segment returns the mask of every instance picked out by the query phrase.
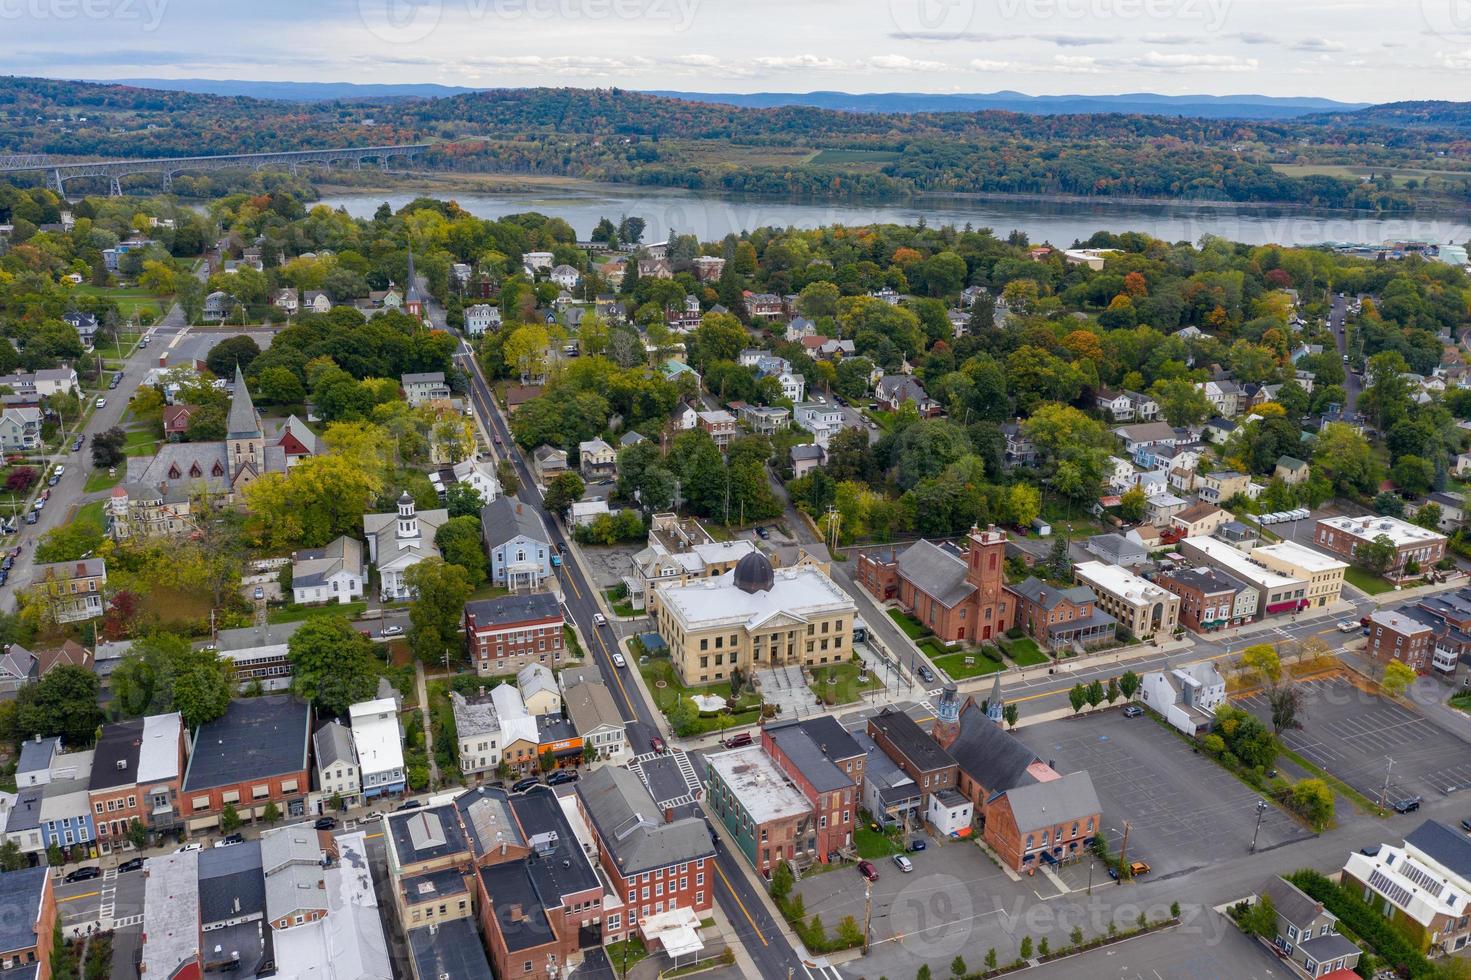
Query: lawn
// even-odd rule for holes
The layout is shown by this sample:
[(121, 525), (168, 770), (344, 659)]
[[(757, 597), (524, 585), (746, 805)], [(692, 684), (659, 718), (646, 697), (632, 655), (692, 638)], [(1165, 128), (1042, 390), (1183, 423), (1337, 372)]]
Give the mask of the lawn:
[[(683, 685), (676, 676), (672, 663), (667, 657), (650, 658), (649, 663), (640, 665), (640, 671), (657, 707), (668, 717), (678, 698), (689, 698), (694, 694), (707, 694), (728, 697), (730, 688), (728, 682), (718, 682), (702, 688), (690, 688)], [(701, 714), (695, 711), (692, 701), (689, 706), (695, 717), (691, 726), (685, 731), (675, 733), (683, 737), (696, 736), (729, 728), (753, 724), (760, 720), (760, 696), (746, 693), (735, 707), (740, 710), (733, 712), (727, 711), (712, 715)]]
[[(953, 680), (958, 680), (976, 676), (988, 675), (1003, 670), (1005, 665), (999, 660), (994, 660), (977, 651), (972, 651), (931, 658), (934, 666), (941, 670)], [(973, 663), (968, 665), (965, 661), (967, 657), (972, 658)]]
[(959, 644), (949, 645), (942, 643), (938, 637), (930, 635), (917, 643), (922, 652), (932, 659), (963, 652), (965, 648)]
[(626, 618), (642, 615), (640, 611), (633, 608), (626, 597), (624, 588), (620, 586), (613, 589), (606, 590), (603, 594), (615, 616)]
[(1014, 640), (1004, 639), (999, 641), (1003, 650), (1018, 666), (1025, 667), (1046, 664), (1050, 662), (1050, 658), (1040, 650), (1034, 640), (1029, 637)]
[(149, 429), (135, 429), (127, 432), (123, 450), (126, 456), (146, 456), (155, 454), (161, 441)]
[(333, 603), (321, 605), (302, 605), (290, 604), (269, 610), (266, 621), (271, 624), (278, 624), (296, 622), (320, 615), (344, 615), (350, 620), (359, 619), (367, 610), (367, 601), (357, 601), (344, 604)]
[(106, 469), (95, 469), (90, 472), (84, 486), (84, 493), (92, 493), (111, 489), (122, 481), (126, 476), (126, 460), (115, 469), (116, 475), (110, 477)]
[(1451, 707), (1464, 712), (1471, 713), (1471, 693), (1453, 695), (1448, 702)]
[(893, 837), (872, 829), (867, 824), (860, 824), (854, 828), (854, 845), (860, 857), (869, 860), (881, 859), (902, 851), (902, 846)]
[[(815, 680), (808, 686), (819, 700), (828, 705), (844, 704), (859, 701), (865, 692), (882, 687), (882, 681), (872, 673), (867, 673), (865, 681), (858, 680), (863, 665), (851, 662), (828, 666), (821, 665), (811, 668)], [(835, 683), (829, 683), (829, 677), (835, 678)]]
[(491, 584), (486, 584), (475, 590), (469, 596), (467, 601), (479, 600), (503, 597), (510, 594), (509, 589)]
[(113, 301), (118, 307), (120, 316), (124, 321), (135, 316), (143, 309), (151, 309), (156, 317), (162, 314), (164, 303), (169, 301), (156, 296), (143, 288), (101, 287), (89, 284), (84, 284), (73, 287), (75, 292), (82, 295), (94, 296)]
[(623, 941), (610, 944), (603, 950), (614, 970), (620, 971), (619, 976), (626, 975), (627, 969), (632, 967), (647, 956), (647, 951), (643, 942), (635, 936)]
[(72, 519), (72, 523), (91, 523), (100, 528), (106, 528), (104, 512), (105, 501), (98, 500), (87, 504), (78, 509)]
[(892, 608), (887, 611), (889, 616), (910, 639), (917, 640), (929, 632), (928, 628), (909, 615), (897, 609)]
[(1348, 583), (1365, 594), (1375, 595), (1389, 591), (1394, 588), (1394, 584), (1385, 579), (1357, 566), (1351, 565), (1345, 570), (1345, 578)]

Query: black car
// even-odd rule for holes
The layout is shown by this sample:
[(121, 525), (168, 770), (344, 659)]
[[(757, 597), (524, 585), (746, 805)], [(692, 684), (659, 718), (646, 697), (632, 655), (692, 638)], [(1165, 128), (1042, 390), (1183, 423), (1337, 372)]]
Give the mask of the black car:
[(102, 872), (99, 866), (85, 866), (76, 869), (66, 875), (64, 879), (66, 883), (72, 883), (99, 878)]
[(226, 835), (214, 846), (218, 847), (231, 846), (244, 843), (245, 839), (241, 833), (236, 832)]
[(334, 830), (337, 826), (337, 820), (333, 817), (327, 815), (316, 820), (314, 824), (315, 829), (321, 831)]
[(54, 474), (48, 478), (47, 483), (48, 487), (54, 487), (59, 483), (61, 478), (60, 475)]
[(423, 805), (421, 801), (414, 799), (416, 800), (410, 800), (395, 808), (395, 812), (400, 812), (415, 809), (420, 807)]
[(142, 869), (144, 862), (144, 858), (133, 858), (120, 864), (117, 869), (119, 874), (134, 872)]
[(1469, 833), (1471, 833), (1471, 818), (1465, 818), (1467, 819), (1462, 819), (1460, 823), (1462, 828)]
[(928, 683), (934, 681), (934, 675), (927, 665), (919, 665), (917, 668), (917, 672), (921, 679)]
[(579, 778), (579, 773), (573, 770), (559, 770), (552, 773), (548, 776), (546, 781), (549, 786), (556, 786), (576, 782)]
[(514, 793), (523, 793), (535, 786), (540, 785), (540, 779), (534, 776), (530, 776), (519, 780), (512, 784), (511, 791)]
[(72, 452), (78, 451), (82, 448), (86, 436), (78, 434), (74, 439), (71, 445)]
[(1398, 813), (1405, 814), (1416, 812), (1420, 807), (1422, 800), (1419, 796), (1394, 800), (1392, 804), (1394, 810)]

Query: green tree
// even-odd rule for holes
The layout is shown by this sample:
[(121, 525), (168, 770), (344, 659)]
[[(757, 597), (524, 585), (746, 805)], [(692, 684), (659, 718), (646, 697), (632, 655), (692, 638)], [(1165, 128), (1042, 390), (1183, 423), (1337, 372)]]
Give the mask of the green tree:
[(1317, 830), (1325, 828), (1332, 822), (1334, 813), (1334, 797), (1332, 791), (1322, 779), (1309, 778), (1298, 781), (1292, 788), (1291, 799), (1293, 808)]
[(1088, 686), (1086, 690), (1086, 699), (1089, 706), (1095, 708), (1103, 701), (1105, 694), (1104, 689), (1100, 681), (1095, 678)]
[(566, 514), (573, 503), (580, 500), (585, 490), (585, 483), (577, 473), (568, 471), (560, 474), (553, 479), (544, 494), (543, 501), (546, 511), (560, 517)]
[(507, 496), (515, 496), (520, 490), (520, 480), (513, 463), (507, 458), (501, 458), (496, 465), (496, 476), (503, 494)]
[(436, 558), (431, 558), (410, 567), (405, 574), (405, 582), (416, 597), (410, 611), (410, 643), (416, 656), (425, 662), (434, 662), (448, 657), (459, 645), (459, 627), (465, 603), (473, 589), (469, 576), (461, 566), (446, 563)]
[(250, 365), (261, 353), (259, 346), (253, 338), (247, 335), (237, 335), (220, 341), (212, 347), (206, 357), (206, 367), (218, 378), (233, 378), (237, 365), (242, 371), (248, 369)]
[(1003, 717), (1009, 729), (1014, 730), (1019, 720), (1019, 709), (1017, 704), (1013, 702), (1009, 702), (1003, 706)]
[(0, 846), (0, 871), (14, 871), (24, 869), (28, 864), (28, 858), (21, 850), (18, 842), (13, 839), (6, 839)]
[(1353, 551), (1353, 560), (1355, 564), (1377, 575), (1383, 575), (1387, 573), (1399, 555), (1393, 541), (1388, 535), (1380, 534), (1370, 541), (1357, 544)]
[(952, 976), (956, 978), (963, 978), (967, 971), (965, 961), (962, 955), (957, 954), (952, 961), (950, 971)]
[(128, 825), (127, 834), (128, 841), (137, 849), (143, 849), (148, 843), (149, 833), (144, 824), (138, 818), (133, 818)]
[(1116, 678), (1110, 678), (1107, 687), (1105, 694), (1105, 698), (1110, 705), (1116, 701), (1120, 694), (1118, 682)]
[(1143, 520), (1146, 513), (1148, 504), (1146, 494), (1140, 486), (1134, 486), (1120, 496), (1119, 515), (1126, 523), (1137, 523)]
[(996, 969), (998, 961), (997, 953), (994, 947), (989, 948), (984, 958), (984, 965), (988, 971)]
[(464, 569), (473, 587), (477, 587), (487, 580), (487, 559), (482, 545), (481, 524), (479, 516), (450, 517), (436, 532), (435, 542), (446, 562)]
[(272, 802), (268, 802), (264, 808), (261, 815), (261, 820), (268, 826), (273, 826), (282, 819), (282, 814), (276, 803)]
[(1032, 958), (1033, 950), (1033, 939), (1029, 936), (1024, 936), (1020, 943), (1019, 954), (1022, 960), (1028, 960)]
[(1270, 685), (1278, 682), (1281, 677), (1281, 663), (1276, 649), (1270, 644), (1251, 645), (1242, 653), (1240, 662), (1243, 669), (1253, 672), (1262, 683)]
[(773, 899), (780, 905), (790, 894), (795, 882), (793, 873), (787, 862), (781, 861), (777, 865), (772, 874), (770, 889)]
[(321, 715), (341, 715), (353, 704), (372, 698), (376, 694), (379, 666), (372, 642), (356, 630), (344, 616), (322, 615), (308, 618), (288, 639), (288, 657), (292, 670), (291, 690), (297, 695), (313, 703)]
[(1240, 927), (1247, 933), (1270, 941), (1276, 936), (1277, 917), (1273, 899), (1268, 895), (1263, 895), (1257, 902), (1250, 905), (1240, 920)]
[(1087, 699), (1087, 689), (1080, 681), (1071, 688), (1068, 695), (1069, 701), (1075, 713), (1080, 712)]
[(1373, 493), (1378, 484), (1378, 467), (1368, 442), (1357, 430), (1346, 424), (1334, 422), (1324, 426), (1318, 437), (1313, 460), (1313, 474), (1328, 480), (1336, 492), (1349, 496), (1356, 497)]
[(1119, 677), (1119, 688), (1126, 700), (1132, 700), (1133, 696), (1139, 689), (1141, 682), (1139, 676), (1132, 671), (1126, 671)]
[(242, 821), (234, 804), (226, 804), (222, 810), (219, 820), (220, 831), (227, 834), (232, 833), (240, 828)]
[(99, 685), (97, 675), (88, 668), (64, 665), (53, 669), (35, 683), (22, 687), (15, 697), (15, 727), (18, 732), (46, 737), (59, 736), (69, 749), (79, 749), (91, 744), (103, 719), (98, 703)]

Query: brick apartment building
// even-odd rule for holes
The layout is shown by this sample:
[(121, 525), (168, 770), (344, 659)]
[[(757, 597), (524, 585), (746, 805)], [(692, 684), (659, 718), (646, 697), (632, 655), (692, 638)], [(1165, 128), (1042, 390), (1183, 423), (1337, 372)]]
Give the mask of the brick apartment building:
[(1005, 632), (1014, 620), (1011, 614), (1012, 600), (1004, 588), (1005, 533), (990, 526), (984, 531), (972, 527), (963, 550), (955, 545), (937, 545), (922, 539), (902, 551), (892, 546), (859, 553), (857, 581), (881, 602), (893, 600), (947, 643), (986, 641)]
[(1016, 626), (1043, 644), (1056, 649), (1076, 642), (1085, 647), (1112, 641), (1115, 637), (1117, 625), (1113, 617), (1097, 609), (1097, 595), (1087, 586), (1057, 588), (1030, 576), (1024, 582), (1006, 586), (1006, 591), (1013, 599)]
[(478, 674), (486, 676), (514, 673), (530, 663), (559, 666), (564, 653), (563, 614), (556, 596), (545, 591), (467, 602), (464, 611), (465, 644)]
[(1182, 624), (1194, 632), (1210, 632), (1233, 624), (1233, 613), (1237, 591), (1235, 584), (1221, 573), (1208, 567), (1161, 571), (1155, 575), (1155, 583), (1180, 597), (1179, 617)]
[(834, 855), (853, 844), (853, 832), (858, 812), (866, 758), (865, 753), (835, 719), (828, 715), (808, 719), (773, 723), (761, 730), (761, 745), (777, 766), (791, 778), (817, 814), (817, 860), (827, 862)]
[(174, 829), (180, 819), (179, 794), (185, 766), (185, 735), (180, 714), (170, 713), (104, 725), (96, 746), (87, 792), (99, 845), (106, 852), (123, 842), (134, 818), (151, 831)]
[(726, 410), (711, 410), (697, 413), (698, 427), (708, 433), (722, 452), (739, 433), (736, 417)]
[(1406, 566), (1413, 560), (1423, 573), (1445, 557), (1446, 536), (1390, 516), (1367, 516), (1363, 517), (1337, 517), (1321, 519), (1316, 524), (1314, 544), (1350, 562), (1354, 560), (1354, 551), (1359, 545), (1371, 543), (1381, 536), (1388, 537), (1395, 550), (1395, 557), (1386, 573), (1391, 578), (1402, 578), (1407, 575)]
[(869, 719), (867, 733), (874, 741), (919, 787), (923, 799), (927, 801), (932, 794), (957, 787), (958, 767), (955, 759), (946, 751), (908, 715), (886, 707), (876, 716)]
[(302, 817), (306, 812), (306, 798), (311, 789), (309, 766), (311, 706), (288, 695), (233, 700), (223, 716), (199, 727), (185, 773), (181, 795), (181, 813), (190, 832), (214, 829), (225, 806), (233, 806), (242, 820), (260, 819), (268, 805), (274, 804), (285, 818)]
[(784, 859), (803, 866), (816, 860), (816, 822), (812, 807), (758, 744), (707, 755), (707, 809), (724, 824), (748, 862), (763, 877), (770, 878), (774, 867)]
[(51, 956), (57, 913), (51, 875), (44, 866), (0, 873), (0, 976), (15, 976), (33, 980), (50, 980), (52, 975)]
[(588, 774), (577, 784), (576, 797), (578, 808), (593, 835), (600, 865), (609, 880), (611, 893), (623, 904), (620, 910), (608, 898), (602, 925), (605, 944), (638, 934), (640, 927), (674, 909), (687, 909), (697, 921), (706, 918), (713, 906), (715, 849), (702, 818), (691, 816), (674, 818), (672, 812), (660, 813), (646, 786), (630, 769), (606, 765)]
[(1420, 620), (1396, 610), (1378, 609), (1369, 615), (1369, 633), (1365, 653), (1378, 664), (1386, 664), (1391, 660), (1397, 660), (1412, 668), (1418, 673), (1428, 672), (1435, 645), (1435, 629)]

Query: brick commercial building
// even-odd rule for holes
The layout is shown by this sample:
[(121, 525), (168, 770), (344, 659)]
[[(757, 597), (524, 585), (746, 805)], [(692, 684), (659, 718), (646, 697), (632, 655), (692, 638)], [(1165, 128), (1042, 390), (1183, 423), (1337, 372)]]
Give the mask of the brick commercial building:
[(856, 577), (859, 583), (881, 602), (893, 600), (947, 643), (985, 641), (1006, 632), (1012, 622), (1010, 597), (1004, 589), (1005, 533), (990, 526), (984, 532), (974, 527), (967, 536), (965, 549), (950, 545), (939, 546), (922, 539), (902, 551), (890, 547), (860, 553)]
[(307, 795), (311, 791), (309, 766), (311, 705), (286, 695), (233, 700), (222, 717), (200, 726), (195, 735), (193, 752), (184, 775), (181, 811), (189, 832), (205, 831), (217, 826), (223, 808), (231, 805), (242, 819), (254, 820), (263, 816), (268, 805), (274, 804), (284, 818), (305, 816)]
[(859, 790), (864, 778), (865, 754), (849, 734), (831, 716), (820, 716), (801, 721), (778, 722), (767, 726), (761, 731), (761, 744), (773, 761), (791, 778), (817, 815), (817, 859), (825, 862), (853, 844), (853, 831), (859, 807)]
[(786, 859), (801, 866), (811, 864), (817, 857), (815, 816), (809, 803), (758, 744), (707, 755), (707, 784), (706, 807), (723, 823), (747, 861), (764, 877), (769, 878), (778, 863)]
[(486, 676), (514, 673), (531, 662), (554, 666), (561, 665), (564, 649), (563, 614), (556, 596), (551, 593), (528, 593), (466, 603), (464, 614), (466, 646), (477, 673)]
[(0, 976), (15, 977), (19, 980), (50, 980), (52, 975), (51, 958), (57, 914), (51, 876), (44, 866), (0, 873)]
[(1013, 597), (1016, 626), (1038, 641), (1052, 648), (1060, 648), (1076, 643), (1086, 647), (1109, 642), (1115, 638), (1117, 625), (1113, 617), (1097, 609), (1097, 597), (1089, 587), (1058, 588), (1032, 577), (1020, 583), (1006, 586), (1006, 592)]
[(1164, 570), (1156, 575), (1155, 582), (1180, 598), (1180, 622), (1193, 632), (1209, 632), (1238, 624), (1233, 615), (1238, 590), (1234, 582), (1221, 572), (1208, 567)]
[(1365, 653), (1378, 664), (1386, 664), (1391, 660), (1398, 660), (1421, 674), (1428, 671), (1435, 644), (1435, 631), (1428, 625), (1397, 610), (1379, 609), (1369, 615), (1369, 633)]
[(1256, 605), (1249, 618), (1257, 619), (1270, 615), (1295, 613), (1307, 607), (1308, 581), (1296, 576), (1280, 573), (1252, 560), (1246, 553), (1219, 539), (1212, 537), (1197, 537), (1179, 541), (1179, 550), (1188, 558), (1208, 565), (1248, 584), (1255, 591)]
[(1393, 578), (1403, 578), (1410, 574), (1405, 568), (1413, 561), (1421, 572), (1427, 571), (1445, 556), (1446, 536), (1389, 516), (1367, 516), (1363, 517), (1339, 517), (1320, 519), (1317, 524), (1314, 541), (1318, 546), (1350, 562), (1354, 560), (1355, 550), (1359, 545), (1373, 543), (1381, 536), (1387, 538), (1396, 552), (1386, 574)]
[(185, 736), (180, 715), (172, 713), (104, 725), (95, 750), (88, 791), (98, 842), (104, 853), (123, 843), (133, 819), (152, 831), (164, 831), (176, 827), (180, 819), (179, 792), (185, 764)]
[(971, 697), (962, 704), (954, 684), (946, 687), (936, 708), (934, 739), (956, 760), (959, 770), (957, 790), (972, 801), (983, 838), (1008, 867), (1020, 872), (1082, 856), (1102, 828), (1101, 806), (1088, 774), (1082, 771), (1062, 775), (1001, 727), (1003, 706), (998, 676), (985, 710)]
[(639, 934), (641, 925), (646, 943), (658, 936), (647, 934), (652, 922), (656, 929), (661, 917), (673, 909), (687, 909), (698, 920), (706, 918), (713, 906), (715, 879), (715, 849), (703, 819), (694, 815), (674, 818), (671, 812), (661, 813), (642, 781), (629, 769), (605, 765), (578, 782), (576, 796), (578, 807), (594, 837), (599, 863), (609, 880), (611, 893), (605, 900), (603, 930), (605, 942), (619, 941), (630, 935)]
[(927, 801), (930, 795), (955, 788), (959, 771), (956, 762), (945, 750), (908, 715), (886, 707), (876, 716), (869, 719), (866, 732), (884, 752), (918, 785), (923, 798)]

